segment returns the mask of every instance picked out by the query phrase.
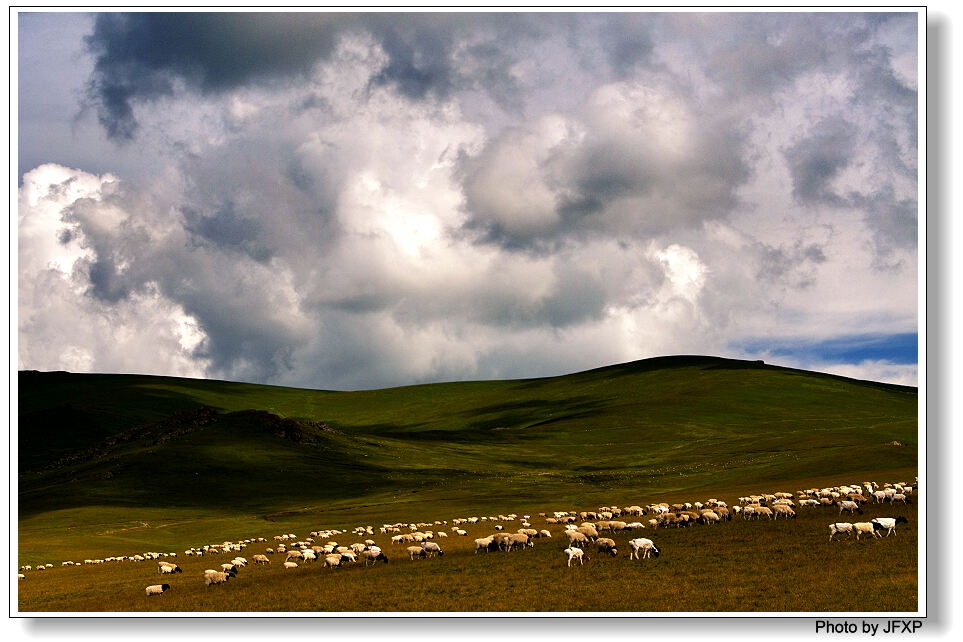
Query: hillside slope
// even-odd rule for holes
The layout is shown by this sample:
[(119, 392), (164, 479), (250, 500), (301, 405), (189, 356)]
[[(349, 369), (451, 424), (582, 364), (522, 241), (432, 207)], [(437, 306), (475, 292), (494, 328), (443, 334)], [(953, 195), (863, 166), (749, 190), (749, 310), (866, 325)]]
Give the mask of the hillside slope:
[(702, 487), (739, 485), (917, 466), (917, 390), (728, 359), (682, 356), (647, 360), (558, 377), (527, 380), (435, 384), (359, 392), (333, 392), (163, 377), (22, 372), (19, 377), (20, 514), (24, 517), (49, 511), (90, 506), (167, 507), (259, 513), (362, 501), (386, 505), (433, 499), (503, 506), (506, 498), (526, 504), (548, 498), (581, 503), (614, 491), (645, 497)]

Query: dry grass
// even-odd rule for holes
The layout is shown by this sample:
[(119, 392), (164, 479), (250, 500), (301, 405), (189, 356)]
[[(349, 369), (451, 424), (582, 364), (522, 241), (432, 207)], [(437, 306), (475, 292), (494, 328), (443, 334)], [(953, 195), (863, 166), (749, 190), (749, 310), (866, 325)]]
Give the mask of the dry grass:
[[(391, 560), (367, 569), (361, 563), (333, 569), (314, 563), (292, 570), (283, 569), (278, 554), (270, 566), (248, 566), (226, 585), (205, 587), (201, 572), (230, 559), (229, 555), (195, 558), (178, 555), (184, 574), (160, 576), (153, 561), (28, 571), (26, 579), (18, 583), (20, 612), (129, 612), (152, 611), (187, 612), (365, 612), (369, 611), (464, 612), (915, 612), (918, 608), (917, 510), (911, 506), (868, 505), (864, 516), (842, 517), (832, 508), (799, 509), (796, 521), (734, 521), (724, 524), (617, 534), (618, 557), (600, 556), (591, 549), (585, 566), (567, 567), (561, 526), (548, 526), (554, 538), (536, 540), (536, 548), (508, 553), (474, 553), (473, 539), (494, 532), (492, 523), (468, 526), (469, 537), (437, 538), (445, 552), (444, 557), (410, 561), (401, 545), (391, 545), (385, 535), (374, 536)], [(864, 521), (876, 516), (907, 516), (897, 536), (828, 541), (828, 524), (837, 521)], [(639, 536), (651, 537), (664, 552), (658, 559), (629, 560), (627, 540)], [(165, 581), (173, 586), (164, 596), (146, 597), (143, 587)], [(269, 544), (251, 545), (242, 554), (249, 558)], [(356, 536), (340, 536), (341, 544), (359, 540)], [(544, 519), (533, 519), (534, 527), (545, 528)], [(518, 522), (506, 524), (506, 531), (518, 528)]]

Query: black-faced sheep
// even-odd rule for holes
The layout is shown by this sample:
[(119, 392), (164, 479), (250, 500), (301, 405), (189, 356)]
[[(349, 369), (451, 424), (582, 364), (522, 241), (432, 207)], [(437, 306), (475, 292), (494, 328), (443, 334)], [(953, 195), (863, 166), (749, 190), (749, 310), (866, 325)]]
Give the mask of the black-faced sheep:
[(595, 543), (600, 554), (607, 553), (614, 557), (617, 556), (618, 552), (615, 541), (609, 538), (598, 538)]
[(900, 523), (908, 523), (907, 517), (899, 516), (895, 518), (889, 518), (877, 517), (870, 521), (878, 524), (887, 530), (887, 538), (891, 533), (896, 534), (896, 525)]
[(424, 542), (421, 547), (426, 551), (428, 558), (437, 555), (441, 556), (444, 555), (442, 550), (438, 544), (433, 542)]
[(518, 533), (514, 534), (510, 534), (508, 540), (508, 550), (510, 551), (517, 548), (534, 547), (534, 544), (529, 536), (525, 534)]
[(204, 572), (205, 585), (209, 586), (213, 584), (221, 584), (227, 582), (230, 578), (235, 576), (231, 573), (215, 571), (210, 569)]
[(148, 596), (159, 595), (170, 589), (170, 584), (160, 584), (158, 585), (151, 585), (146, 587), (146, 595)]
[(859, 539), (860, 534), (870, 534), (874, 537), (883, 537), (877, 532), (885, 528), (878, 522), (858, 522), (853, 524), (853, 529), (856, 534), (856, 539)]
[(494, 536), (489, 536), (484, 538), (478, 538), (474, 540), (475, 544), (475, 555), (480, 550), (487, 552), (498, 549), (498, 546), (495, 542)]
[(830, 535), (830, 542), (836, 534), (843, 533), (847, 534), (847, 538), (851, 536), (853, 532), (853, 524), (849, 523), (834, 523), (829, 525)]
[(377, 551), (372, 548), (361, 552), (361, 556), (365, 561), (365, 566), (368, 566), (370, 561), (371, 564), (375, 564), (379, 561), (382, 561), (387, 564), (388, 560), (387, 556), (379, 549)]

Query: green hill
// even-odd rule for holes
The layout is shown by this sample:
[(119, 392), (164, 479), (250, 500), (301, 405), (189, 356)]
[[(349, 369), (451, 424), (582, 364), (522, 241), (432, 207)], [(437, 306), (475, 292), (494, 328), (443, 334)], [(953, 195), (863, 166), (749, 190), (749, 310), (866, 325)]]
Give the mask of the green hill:
[(917, 463), (917, 390), (748, 362), (708, 357), (681, 356), (645, 360), (561, 377), (526, 380), (434, 384), (372, 391), (330, 392), (212, 381), (143, 376), (23, 372), (19, 376), (20, 517), (85, 506), (158, 507), (261, 513), (364, 501), (386, 506), (431, 498), (482, 506), (552, 501), (583, 503), (612, 493), (653, 496), (699, 488), (740, 485), (912, 467)]

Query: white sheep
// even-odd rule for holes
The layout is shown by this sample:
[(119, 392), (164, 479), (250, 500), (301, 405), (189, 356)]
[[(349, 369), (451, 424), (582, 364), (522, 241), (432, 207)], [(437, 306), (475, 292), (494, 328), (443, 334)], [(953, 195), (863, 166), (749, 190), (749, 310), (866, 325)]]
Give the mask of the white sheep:
[(335, 567), (340, 566), (342, 559), (341, 554), (335, 553), (325, 555), (325, 567)]
[(853, 524), (849, 523), (834, 523), (829, 525), (830, 535), (829, 539), (831, 541), (834, 535), (840, 533), (845, 533), (847, 536), (847, 538), (851, 536), (853, 532)]
[(474, 540), (475, 546), (475, 555), (479, 550), (483, 550), (488, 553), (492, 548), (494, 544), (494, 536), (490, 536), (483, 538), (478, 538)]
[[(629, 559), (635, 559), (647, 558), (651, 556), (659, 557), (660, 551), (655, 545), (652, 540), (645, 538), (636, 538), (628, 541), (631, 548)], [(642, 556), (640, 557), (638, 552), (642, 551)]]
[(441, 556), (445, 554), (437, 543), (431, 542), (426, 542), (422, 544), (423, 549), (427, 552), (429, 558), (433, 556), (433, 555), (437, 555)]
[(209, 569), (204, 572), (205, 585), (209, 586), (213, 584), (219, 584), (227, 582), (230, 578), (235, 576), (231, 573), (225, 572), (219, 572), (212, 569)]
[(577, 559), (580, 564), (584, 565), (584, 559), (583, 561), (584, 554), (582, 549), (574, 547), (570, 547), (563, 550), (563, 551), (568, 557), (568, 562), (567, 566), (571, 567), (571, 563), (573, 559)]
[(851, 513), (856, 512), (863, 515), (863, 511), (856, 502), (850, 500), (838, 501), (837, 503), (840, 509), (840, 515), (844, 510)]
[(600, 538), (595, 541), (599, 553), (607, 553), (614, 557), (617, 556), (618, 552), (615, 541), (609, 538)]
[(293, 569), (298, 568), (298, 564), (295, 562), (289, 561), (285, 561), (282, 566), (286, 569)]
[(781, 515), (787, 519), (792, 518), (796, 518), (796, 514), (794, 510), (789, 505), (783, 504), (775, 504), (773, 508), (775, 518), (777, 518)]
[(148, 596), (159, 595), (170, 589), (170, 584), (160, 584), (158, 585), (151, 585), (146, 587), (146, 595)]
[(896, 534), (896, 525), (900, 523), (908, 523), (907, 517), (899, 516), (895, 518), (889, 518), (877, 517), (870, 521), (878, 524), (887, 530), (887, 538), (891, 533)]
[(569, 539), (569, 543), (571, 547), (580, 546), (578, 547), (583, 547), (589, 543), (589, 539), (586, 534), (577, 530), (566, 530), (565, 534)]
[(370, 561), (374, 565), (379, 561), (383, 561), (384, 563), (388, 563), (388, 559), (380, 549), (376, 547), (371, 548), (360, 553), (365, 562), (365, 566), (368, 566)]
[(883, 537), (877, 532), (884, 528), (879, 522), (858, 522), (853, 524), (853, 529), (856, 534), (856, 539), (859, 539), (860, 534), (870, 534), (874, 537)]

